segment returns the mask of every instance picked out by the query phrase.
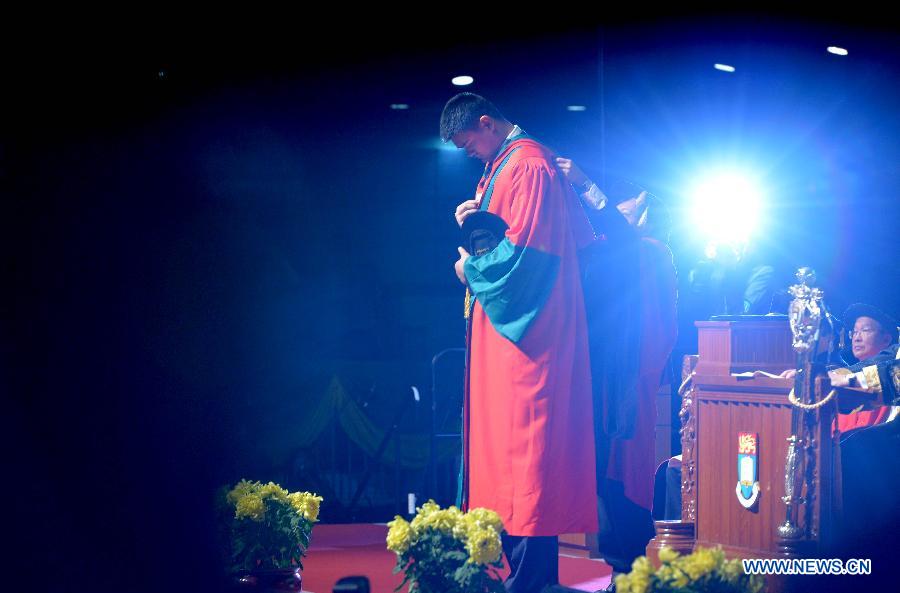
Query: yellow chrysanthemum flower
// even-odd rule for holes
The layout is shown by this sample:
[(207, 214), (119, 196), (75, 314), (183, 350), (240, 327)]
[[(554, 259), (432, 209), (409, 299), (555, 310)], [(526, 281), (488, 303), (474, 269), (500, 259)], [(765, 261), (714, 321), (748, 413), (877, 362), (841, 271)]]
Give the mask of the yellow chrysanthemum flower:
[(469, 531), (466, 546), (470, 557), (469, 562), (480, 564), (487, 564), (498, 560), (502, 551), (501, 541), (498, 533), (492, 529), (488, 528), (476, 528)]
[(287, 501), (291, 506), (294, 510), (301, 514), (305, 501), (305, 497), (304, 493), (300, 492), (293, 492), (288, 494)]
[(398, 554), (404, 554), (408, 549), (412, 542), (412, 531), (409, 523), (399, 515), (393, 520), (388, 523), (389, 529), (386, 540), (388, 549)]
[(620, 574), (615, 577), (615, 585), (617, 593), (642, 593), (644, 591), (634, 588), (634, 583), (630, 574)]
[(416, 535), (420, 534), (423, 528), (424, 516), (417, 515), (411, 520), (410, 525), (412, 530)]
[(659, 580), (665, 583), (673, 579), (675, 570), (671, 565), (664, 564), (656, 571), (656, 575)]
[(632, 571), (631, 575), (633, 576), (637, 574), (642, 575), (651, 575), (654, 571), (653, 567), (649, 560), (646, 556), (639, 556), (632, 564)]
[(658, 556), (661, 562), (664, 563), (669, 563), (675, 561), (679, 557), (679, 553), (673, 549), (668, 547), (664, 547), (660, 549)]
[(499, 533), (503, 532), (503, 523), (499, 516), (495, 511), (485, 508), (473, 508), (466, 515), (466, 519), (481, 527), (488, 527)]
[(673, 570), (673, 577), (671, 580), (672, 585), (677, 588), (683, 588), (687, 586), (689, 580), (687, 574), (682, 570), (677, 568)]
[(650, 582), (650, 575), (643, 573), (632, 573), (630, 576), (630, 593), (646, 593), (648, 590)]
[(270, 481), (269, 483), (259, 487), (258, 492), (263, 499), (270, 498), (284, 502), (288, 501), (288, 492), (280, 486)]
[(233, 505), (236, 505), (238, 501), (246, 495), (255, 493), (259, 484), (255, 482), (251, 482), (245, 479), (234, 486), (231, 491), (227, 494), (226, 498), (229, 503)]
[(462, 515), (456, 507), (451, 507), (447, 509), (434, 511), (425, 516), (421, 522), (420, 528), (431, 528), (446, 533), (453, 533), (454, 529), (462, 520)]
[(440, 510), (441, 507), (435, 502), (431, 499), (420, 507), (416, 507), (416, 515), (410, 524), (410, 526), (415, 533), (420, 533), (428, 516), (435, 512)]
[(715, 547), (711, 552), (714, 558), (715, 562), (715, 569), (721, 569), (726, 561), (724, 551), (719, 547)]
[(640, 557), (633, 562), (631, 572), (626, 575), (621, 575), (616, 578), (616, 588), (621, 593), (647, 593), (652, 590), (661, 591), (682, 590), (698, 583), (704, 583), (709, 578), (713, 584), (728, 582), (734, 585), (741, 584), (741, 590), (749, 592), (758, 592), (763, 585), (761, 580), (744, 587), (741, 581), (743, 574), (743, 568), (740, 560), (726, 560), (724, 552), (718, 548), (700, 548), (688, 555), (682, 556), (670, 548), (663, 548), (659, 551), (660, 567), (657, 571), (646, 557)]
[(683, 558), (681, 566), (691, 580), (696, 580), (711, 572), (716, 568), (718, 559), (714, 551), (707, 548), (700, 548), (693, 553)]
[(440, 507), (432, 500), (430, 500), (417, 509), (417, 513), (410, 525), (414, 532), (418, 533), (427, 526), (430, 515), (440, 510)]
[(308, 492), (295, 492), (287, 495), (287, 500), (295, 511), (311, 522), (317, 522), (320, 504), (324, 498)]
[(738, 560), (725, 561), (722, 568), (722, 572), (727, 581), (735, 584), (744, 573), (742, 563)]
[(246, 517), (258, 522), (262, 520), (265, 515), (266, 508), (263, 499), (257, 494), (247, 494), (239, 499), (236, 504), (235, 513), (235, 518), (240, 519)]
[(455, 539), (463, 543), (466, 543), (468, 539), (468, 535), (472, 528), (476, 526), (475, 522), (469, 519), (468, 515), (463, 515), (455, 524), (452, 530), (452, 534)]

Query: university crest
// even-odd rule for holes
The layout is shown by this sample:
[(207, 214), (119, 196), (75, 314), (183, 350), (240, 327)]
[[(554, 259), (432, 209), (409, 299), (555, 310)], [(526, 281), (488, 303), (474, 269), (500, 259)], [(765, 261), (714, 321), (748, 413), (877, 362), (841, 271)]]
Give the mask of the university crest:
[(757, 502), (760, 490), (758, 479), (758, 434), (741, 432), (738, 436), (738, 460), (737, 464), (738, 474), (738, 480), (735, 491), (739, 502), (746, 508), (752, 508)]

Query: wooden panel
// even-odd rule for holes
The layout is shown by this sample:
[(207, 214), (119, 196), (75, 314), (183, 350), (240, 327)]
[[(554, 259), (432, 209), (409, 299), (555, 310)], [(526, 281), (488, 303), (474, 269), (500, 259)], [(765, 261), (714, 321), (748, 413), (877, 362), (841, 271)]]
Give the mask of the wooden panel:
[[(721, 545), (744, 550), (751, 554), (775, 551), (776, 545), (775, 527), (784, 519), (785, 506), (781, 499), (784, 493), (784, 462), (787, 450), (786, 437), (790, 434), (791, 407), (783, 394), (779, 403), (771, 403), (769, 393), (755, 399), (755, 394), (744, 392), (742, 401), (733, 393), (704, 391), (701, 386), (697, 391), (697, 442), (696, 447), (697, 469), (697, 541), (702, 545)], [(759, 434), (758, 451), (758, 476), (761, 491), (756, 507), (746, 510), (738, 501), (735, 492), (737, 481), (737, 441), (739, 432), (750, 432)]]
[(694, 324), (698, 327), (699, 362), (696, 369), (698, 374), (711, 375), (726, 375), (755, 370), (761, 370), (776, 373), (795, 366), (795, 355), (791, 346), (791, 333), (788, 321), (784, 318), (766, 321), (699, 321)]
[(696, 322), (698, 329), (698, 360), (695, 370), (698, 374), (730, 374), (731, 360), (731, 324), (727, 322)]
[[(729, 321), (698, 322), (700, 351), (691, 379), (684, 387), (680, 415), (682, 423), (682, 519), (695, 524), (697, 545), (707, 546), (721, 545), (729, 555), (766, 558), (808, 555), (823, 538), (828, 539), (833, 514), (839, 511), (839, 483), (835, 478), (836, 443), (830, 431), (837, 404), (835, 400), (804, 414), (790, 403), (787, 397), (793, 386), (793, 380), (765, 377), (737, 378), (730, 373), (758, 370), (781, 371), (795, 366), (789, 327), (786, 319), (762, 320), (752, 318)], [(784, 470), (793, 415), (806, 426), (799, 453), (805, 461), (810, 488), (800, 493), (809, 502), (801, 508), (798, 527), (804, 528), (809, 521), (808, 538), (785, 540), (779, 538), (775, 529), (786, 519)], [(758, 461), (759, 499), (752, 509), (741, 506), (735, 491), (738, 479), (737, 440), (739, 432), (757, 433), (758, 437)], [(831, 387), (826, 376), (817, 377), (815, 401), (821, 401)], [(856, 394), (845, 394), (841, 389), (840, 398), (848, 401), (861, 398)], [(693, 361), (686, 356), (682, 370), (687, 374)]]
[(732, 354), (733, 364), (730, 372), (743, 372), (755, 370), (765, 370), (771, 372), (779, 372), (796, 366), (796, 356), (791, 346), (792, 336), (787, 320), (782, 324), (767, 323), (763, 324), (740, 324), (732, 328)]
[(559, 536), (559, 546), (565, 549), (567, 554), (592, 558), (600, 557), (597, 538), (597, 534), (593, 533), (589, 534), (581, 533), (575, 534), (563, 534)]

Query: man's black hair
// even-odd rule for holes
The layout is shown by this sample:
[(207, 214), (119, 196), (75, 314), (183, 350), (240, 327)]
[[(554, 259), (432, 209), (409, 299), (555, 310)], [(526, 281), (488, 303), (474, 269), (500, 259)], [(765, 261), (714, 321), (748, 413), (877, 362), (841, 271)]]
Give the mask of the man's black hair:
[(443, 141), (448, 141), (451, 137), (460, 132), (476, 128), (479, 119), (483, 114), (496, 119), (505, 121), (506, 119), (495, 105), (480, 95), (468, 92), (462, 92), (451, 98), (444, 107), (440, 119), (440, 135)]

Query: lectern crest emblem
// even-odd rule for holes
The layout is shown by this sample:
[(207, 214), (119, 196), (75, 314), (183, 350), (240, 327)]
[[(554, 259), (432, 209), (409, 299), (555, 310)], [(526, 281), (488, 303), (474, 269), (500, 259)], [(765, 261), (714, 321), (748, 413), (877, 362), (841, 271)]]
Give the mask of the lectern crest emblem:
[(740, 504), (746, 508), (752, 508), (758, 500), (760, 489), (758, 479), (758, 434), (754, 433), (740, 432), (738, 436), (738, 458), (737, 462), (738, 478), (735, 492)]

